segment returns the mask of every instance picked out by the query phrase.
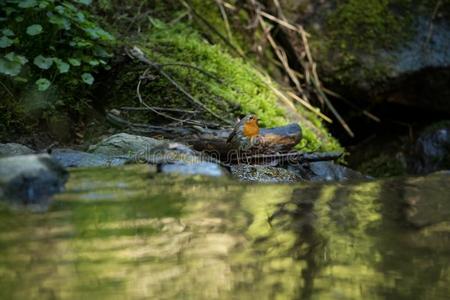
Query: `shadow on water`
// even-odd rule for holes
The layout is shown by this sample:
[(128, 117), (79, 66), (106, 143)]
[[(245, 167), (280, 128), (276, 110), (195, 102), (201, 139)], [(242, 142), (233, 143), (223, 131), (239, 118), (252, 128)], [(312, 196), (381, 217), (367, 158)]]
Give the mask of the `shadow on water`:
[(73, 171), (65, 192), (57, 196), (51, 210), (47, 213), (37, 214), (0, 209), (0, 299), (78, 299), (82, 298), (109, 299), (137, 298), (154, 299), (403, 299), (445, 299), (450, 292), (450, 204), (447, 199), (449, 176), (445, 175), (340, 184), (249, 185), (227, 180), (198, 177), (156, 176), (144, 167), (128, 166), (123, 168)]

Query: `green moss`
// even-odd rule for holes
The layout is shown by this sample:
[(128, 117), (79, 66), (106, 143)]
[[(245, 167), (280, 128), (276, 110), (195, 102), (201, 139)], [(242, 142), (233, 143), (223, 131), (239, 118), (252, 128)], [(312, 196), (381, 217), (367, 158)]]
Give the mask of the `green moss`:
[(336, 8), (328, 15), (323, 33), (315, 35), (312, 44), (320, 61), (331, 63), (321, 65), (322, 69), (328, 69), (326, 73), (331, 74), (332, 78), (346, 84), (358, 82), (365, 79), (371, 82), (384, 80), (390, 72), (390, 62), (388, 58), (374, 56), (379, 49), (389, 50), (394, 49), (411, 37), (414, 31), (413, 24), (413, 11), (417, 8), (414, 0), (369, 0), (365, 1), (353, 0), (346, 0), (338, 3)]
[(377, 156), (362, 164), (357, 169), (364, 174), (367, 174), (376, 177), (387, 177), (405, 175), (407, 172), (406, 167), (400, 160), (395, 158), (395, 156), (390, 155), (386, 154), (382, 154)]
[[(169, 73), (193, 95), (212, 110), (225, 118), (232, 120), (241, 115), (252, 113), (258, 115), (262, 126), (267, 127), (281, 126), (289, 123), (285, 110), (279, 103), (277, 97), (255, 68), (241, 59), (233, 57), (224, 51), (220, 45), (211, 45), (196, 32), (187, 26), (182, 24), (168, 26), (158, 21), (154, 21), (153, 27), (146, 40), (141, 42), (139, 46), (147, 55), (152, 60), (160, 64), (174, 64), (179, 63), (188, 64), (202, 69), (219, 78), (220, 82), (195, 70), (178, 66), (168, 66), (163, 69)], [(192, 109), (184, 96), (165, 79), (154, 73), (155, 78), (141, 87), (146, 100), (151, 105), (161, 105), (188, 108)], [(305, 151), (316, 150), (322, 150), (326, 151), (340, 149), (339, 145), (327, 132), (315, 115), (301, 112), (306, 121), (300, 125), (304, 128), (304, 139), (300, 145)], [(135, 88), (139, 74), (143, 72), (133, 65), (129, 67), (128, 71), (121, 74), (118, 78), (120, 90), (115, 102), (122, 105), (131, 99), (136, 105)], [(218, 121), (206, 113), (195, 117), (211, 121)]]

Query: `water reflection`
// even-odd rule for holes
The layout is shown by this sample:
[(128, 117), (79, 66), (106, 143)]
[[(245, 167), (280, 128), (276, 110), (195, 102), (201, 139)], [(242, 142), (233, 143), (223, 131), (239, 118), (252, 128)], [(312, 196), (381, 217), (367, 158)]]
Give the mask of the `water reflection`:
[(83, 298), (108, 299), (138, 298), (153, 299), (338, 299), (445, 299), (450, 293), (450, 229), (449, 202), (445, 202), (449, 177), (445, 175), (348, 184), (246, 185), (226, 180), (152, 176), (146, 168), (133, 166), (112, 170), (78, 170), (72, 174), (67, 191), (59, 196), (51, 211), (45, 214), (21, 213), (0, 209), (0, 298), (77, 299)]

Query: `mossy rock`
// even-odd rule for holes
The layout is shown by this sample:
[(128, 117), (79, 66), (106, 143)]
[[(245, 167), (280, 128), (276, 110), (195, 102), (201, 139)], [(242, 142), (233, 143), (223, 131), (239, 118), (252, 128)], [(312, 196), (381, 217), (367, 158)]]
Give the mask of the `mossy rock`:
[[(449, 29), (450, 1), (402, 0), (372, 0), (362, 1), (358, 0), (330, 1), (301, 1), (301, 3), (285, 0), (283, 2), (289, 19), (293, 21), (301, 20), (302, 23), (311, 34), (310, 43), (312, 49), (323, 79), (330, 83), (367, 90), (375, 86), (379, 87), (380, 82), (387, 83), (389, 79), (398, 77), (430, 67), (445, 66), (450, 66), (450, 33)], [(434, 14), (431, 33), (430, 34), (431, 19)]]
[[(212, 45), (185, 23), (170, 26), (154, 19), (152, 27), (145, 39), (137, 42), (137, 46), (144, 51), (148, 58), (158, 64), (192, 95), (215, 113), (232, 122), (237, 117), (250, 113), (257, 114), (263, 127), (273, 127), (285, 125), (293, 121), (299, 121), (304, 131), (304, 139), (299, 147), (307, 151), (318, 150), (328, 151), (341, 149), (336, 140), (332, 138), (314, 114), (301, 111), (292, 116), (292, 111), (288, 113), (271, 88), (270, 84), (278, 88), (275, 83), (267, 81), (262, 73), (249, 63), (242, 59), (233, 57), (224, 51), (221, 45)], [(183, 94), (166, 79), (160, 76), (155, 70), (149, 69), (145, 74), (152, 80), (147, 80), (141, 84), (141, 94), (148, 105), (193, 109), (197, 109), (201, 112), (194, 117), (208, 121), (220, 121), (213, 116), (191, 105)], [(129, 105), (139, 106), (139, 102), (136, 96), (136, 86), (146, 66), (136, 63), (128, 63), (121, 69), (110, 93), (111, 108)], [(149, 122), (155, 121), (159, 118), (154, 115), (147, 115), (139, 120)], [(180, 64), (193, 66), (203, 71), (179, 65)]]

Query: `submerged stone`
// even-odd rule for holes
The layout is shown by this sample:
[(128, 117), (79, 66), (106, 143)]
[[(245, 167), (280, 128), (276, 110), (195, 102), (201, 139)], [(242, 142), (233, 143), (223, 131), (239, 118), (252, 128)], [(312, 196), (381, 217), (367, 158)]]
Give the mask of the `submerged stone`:
[(235, 165), (231, 167), (231, 171), (232, 175), (242, 181), (250, 182), (269, 183), (289, 183), (298, 182), (302, 180), (298, 175), (293, 172), (286, 169), (271, 166), (251, 165)]
[(124, 133), (119, 133), (106, 138), (97, 144), (90, 147), (88, 152), (113, 156), (118, 155), (127, 155), (131, 157), (137, 153), (145, 150), (149, 150), (155, 147), (164, 143), (163, 141), (148, 137), (141, 136)]
[(370, 177), (362, 174), (356, 171), (346, 167), (327, 161), (322, 161), (318, 162), (314, 162), (299, 166), (294, 166), (289, 169), (294, 171), (302, 178), (306, 180), (313, 181), (323, 182), (330, 181), (344, 181), (358, 179), (370, 179)]
[(218, 164), (210, 162), (197, 162), (199, 163), (186, 164), (180, 163), (170, 164), (166, 164), (160, 165), (159, 170), (163, 173), (167, 173), (185, 175), (200, 175), (217, 177), (221, 176), (225, 176), (229, 173)]
[(90, 153), (69, 149), (54, 149), (50, 155), (64, 167), (97, 167), (106, 166), (104, 167), (124, 165), (130, 159), (124, 156), (109, 156), (104, 154)]
[(39, 209), (46, 209), (49, 203), (50, 197), (54, 194), (63, 190), (64, 185), (68, 178), (68, 173), (62, 166), (45, 153), (38, 155), (28, 155), (0, 158), (0, 199), (6, 200), (14, 204), (30, 205)]
[(444, 123), (440, 126), (435, 126), (427, 129), (420, 135), (415, 144), (413, 151), (414, 155), (411, 159), (410, 166), (413, 173), (420, 174), (424, 174), (440, 170), (450, 169), (450, 123)]

